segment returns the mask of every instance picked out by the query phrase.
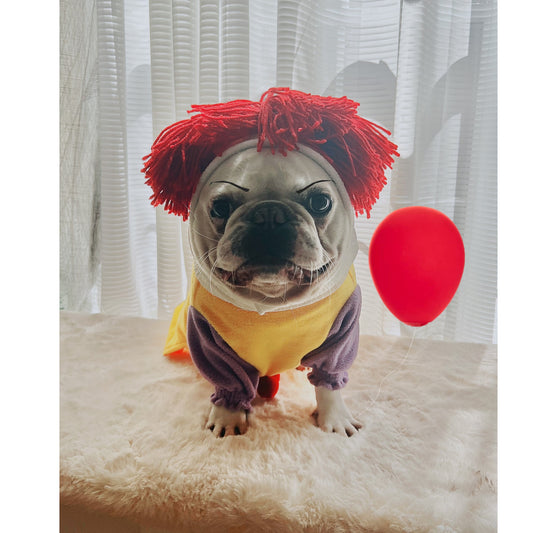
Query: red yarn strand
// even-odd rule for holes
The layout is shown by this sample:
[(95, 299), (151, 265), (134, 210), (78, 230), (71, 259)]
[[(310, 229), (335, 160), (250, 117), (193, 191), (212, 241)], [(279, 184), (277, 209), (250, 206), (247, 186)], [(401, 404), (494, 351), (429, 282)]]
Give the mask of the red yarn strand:
[(392, 166), (394, 156), (399, 156), (396, 145), (386, 138), (390, 131), (357, 115), (358, 103), (344, 97), (340, 98), (316, 96), (286, 88), (272, 88), (264, 93), (259, 102), (236, 100), (225, 103), (192, 106), (189, 112), (195, 115), (167, 127), (158, 135), (152, 146), (151, 153), (143, 158), (146, 183), (154, 190), (151, 199), (153, 205), (161, 205), (169, 212), (188, 218), (190, 202), (201, 175), (211, 161), (233, 145), (254, 138), (258, 139), (257, 150), (261, 151), (266, 142), (272, 152), (284, 155), (302, 145), (309, 146), (322, 155), (335, 168), (345, 185), (356, 214), (369, 213), (386, 182), (384, 171)]

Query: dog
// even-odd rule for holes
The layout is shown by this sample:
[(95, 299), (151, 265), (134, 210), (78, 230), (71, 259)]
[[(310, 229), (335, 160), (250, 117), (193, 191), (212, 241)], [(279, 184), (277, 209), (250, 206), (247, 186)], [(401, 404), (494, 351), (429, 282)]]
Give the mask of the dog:
[[(357, 355), (362, 292), (357, 284), (353, 264), (358, 250), (354, 214), (369, 209), (385, 183), (384, 168), (391, 165), (396, 146), (386, 139), (381, 128), (356, 115), (357, 104), (345, 98), (318, 97), (284, 88), (266, 91), (259, 103), (246, 101), (192, 107), (201, 114), (170, 126), (156, 140), (143, 170), (153, 191), (152, 203), (190, 219), (189, 238), (194, 261), (194, 271), (187, 298), (174, 312), (164, 353), (171, 358), (186, 352), (215, 390), (205, 428), (218, 437), (246, 434), (251, 404), (258, 391), (267, 398), (275, 395), (278, 373), (299, 367), (309, 368), (308, 378), (316, 392), (315, 422), (322, 430), (352, 436), (362, 427), (345, 406), (340, 391), (348, 382), (348, 370)], [(265, 394), (261, 389), (265, 383), (273, 389)]]

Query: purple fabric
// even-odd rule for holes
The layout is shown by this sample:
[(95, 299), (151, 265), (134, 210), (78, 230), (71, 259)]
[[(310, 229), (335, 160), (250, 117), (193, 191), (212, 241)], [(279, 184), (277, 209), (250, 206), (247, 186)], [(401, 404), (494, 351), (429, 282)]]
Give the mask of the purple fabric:
[(192, 360), (205, 378), (215, 386), (215, 391), (210, 400), (216, 405), (221, 405), (229, 409), (236, 410), (241, 409), (250, 410), (250, 404), (256, 394), (259, 378), (259, 373), (257, 369), (239, 357), (207, 321), (204, 316), (191, 306), (189, 307), (187, 323), (188, 324), (187, 341)]
[(311, 352), (303, 358), (301, 364), (312, 369), (308, 376), (309, 381), (315, 386), (320, 386), (333, 390), (342, 388), (348, 383), (348, 370), (351, 366), (357, 354), (359, 339), (359, 320), (362, 299), (359, 284), (341, 310), (332, 326), (327, 338), (321, 346)]
[[(258, 370), (249, 363), (240, 358), (207, 321), (204, 316), (191, 306), (188, 312), (188, 323), (187, 340), (192, 359), (203, 376), (215, 386), (215, 391), (210, 400), (216, 405), (221, 405), (232, 410), (251, 410), (251, 402), (255, 397), (260, 376)], [(348, 370), (356, 357), (359, 339), (359, 318), (361, 307), (361, 291), (358, 285), (339, 313), (324, 343), (303, 358), (301, 364), (312, 369), (308, 376), (309, 380), (313, 385), (327, 388), (332, 390), (344, 387), (348, 380)]]

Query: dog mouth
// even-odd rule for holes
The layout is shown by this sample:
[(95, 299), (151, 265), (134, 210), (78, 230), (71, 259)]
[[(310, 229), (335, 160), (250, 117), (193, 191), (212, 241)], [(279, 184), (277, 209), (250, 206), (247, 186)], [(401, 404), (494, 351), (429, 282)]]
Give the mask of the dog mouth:
[(271, 285), (289, 282), (299, 286), (311, 285), (317, 283), (330, 269), (333, 263), (333, 259), (317, 269), (312, 270), (300, 266), (290, 261), (277, 265), (256, 264), (249, 260), (233, 271), (229, 271), (219, 268), (215, 269), (218, 277), (230, 285), (237, 287), (245, 287), (253, 284), (262, 285)]

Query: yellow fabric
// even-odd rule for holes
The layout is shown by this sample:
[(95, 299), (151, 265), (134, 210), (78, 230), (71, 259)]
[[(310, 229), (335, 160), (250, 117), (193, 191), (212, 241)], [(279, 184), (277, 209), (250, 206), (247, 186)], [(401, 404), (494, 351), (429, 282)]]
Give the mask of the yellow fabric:
[(187, 299), (177, 307), (174, 313), (164, 353), (168, 355), (187, 348), (186, 335), (187, 306), (191, 305), (204, 316), (230, 347), (243, 359), (257, 368), (261, 375), (273, 375), (298, 366), (305, 355), (322, 344), (326, 339), (336, 317), (356, 287), (355, 271), (352, 266), (346, 279), (341, 287), (329, 297), (310, 305), (286, 311), (272, 312), (261, 315), (255, 312), (243, 310), (214, 296), (201, 286), (193, 274)]
[(164, 355), (169, 356), (177, 352), (188, 351), (187, 340), (187, 314), (190, 301), (190, 288), (186, 300), (178, 305), (174, 311), (166, 341), (164, 351), (163, 350)]

